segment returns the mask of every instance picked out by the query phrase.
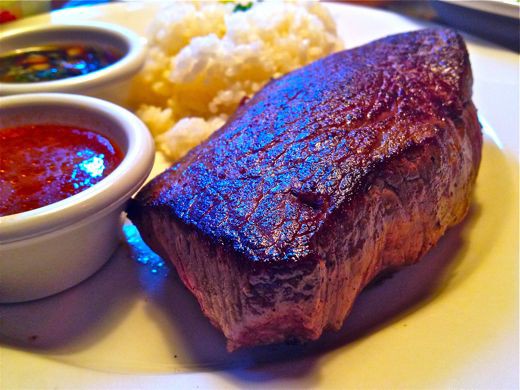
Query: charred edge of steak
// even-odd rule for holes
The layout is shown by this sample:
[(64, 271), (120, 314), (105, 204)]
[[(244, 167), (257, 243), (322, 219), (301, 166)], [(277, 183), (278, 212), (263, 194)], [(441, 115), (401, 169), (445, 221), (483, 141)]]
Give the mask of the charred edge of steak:
[[(129, 215), (150, 247), (173, 262), (183, 282), (196, 297), (204, 313), (227, 336), (229, 349), (293, 340), (316, 340), (326, 328), (339, 329), (359, 292), (381, 271), (414, 263), (433, 246), (449, 227), (461, 221), (467, 211), (480, 160), (482, 137), (474, 106), (471, 102), (471, 73), (467, 52), (461, 37), (451, 30), (425, 30), (386, 38), (350, 51), (335, 54), (272, 82), (239, 109), (227, 124), (173, 167), (148, 184), (131, 204)], [(287, 180), (276, 180), (277, 175), (293, 175)]]
[(228, 246), (214, 243), (195, 229), (180, 222), (166, 209), (137, 207), (132, 213), (133, 221), (138, 225), (145, 241), (174, 263), (183, 282), (196, 297), (204, 313), (216, 327), (222, 330), (228, 340), (228, 349), (294, 340), (316, 340), (326, 328), (339, 329), (361, 290), (381, 271), (414, 263), (433, 246), (449, 227), (461, 221), (467, 212), (481, 156), (482, 137), (474, 106), (469, 102), (457, 121), (447, 121), (437, 136), (409, 149), (404, 153), (388, 161), (366, 180), (370, 183), (364, 193), (358, 194), (334, 213), (312, 241), (313, 252), (312, 261), (280, 263), (252, 267)]
[(372, 185), (370, 177), (377, 173), (391, 160), (437, 136), (447, 121), (453, 121), (460, 117), (471, 96), (471, 73), (467, 52), (461, 37), (452, 30), (424, 30), (385, 38), (361, 47), (332, 55), (271, 82), (240, 108), (228, 122), (208, 140), (194, 149), (181, 161), (147, 185), (139, 194), (130, 208), (130, 217), (138, 213), (135, 209), (163, 210), (181, 223), (193, 227), (216, 245), (225, 245), (256, 267), (273, 263), (313, 260), (311, 241), (323, 228), (330, 216)]

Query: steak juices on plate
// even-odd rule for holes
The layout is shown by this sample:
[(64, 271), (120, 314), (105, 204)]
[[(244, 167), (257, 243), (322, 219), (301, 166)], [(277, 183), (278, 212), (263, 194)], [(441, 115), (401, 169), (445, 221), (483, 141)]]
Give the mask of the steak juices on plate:
[(196, 297), (204, 313), (226, 336), (229, 349), (294, 340), (316, 340), (326, 328), (339, 329), (361, 290), (382, 271), (414, 263), (435, 244), (448, 228), (460, 222), (467, 212), (481, 157), (482, 136), (471, 94), (472, 78), (468, 54), (461, 36), (449, 29), (428, 29), (384, 38), (354, 49), (336, 53), (271, 82), (240, 108), (224, 126), (186, 156), (143, 188), (130, 205), (129, 216), (153, 250), (173, 262), (184, 284)]

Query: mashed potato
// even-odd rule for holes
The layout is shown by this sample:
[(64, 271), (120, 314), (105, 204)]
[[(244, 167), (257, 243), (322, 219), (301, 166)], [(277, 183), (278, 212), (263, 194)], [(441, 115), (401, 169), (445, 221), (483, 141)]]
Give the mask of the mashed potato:
[(160, 10), (149, 28), (150, 49), (148, 59), (143, 70), (133, 84), (133, 102), (137, 107), (137, 113), (148, 126), (153, 134), (160, 149), (172, 160), (178, 159), (220, 127), (245, 96), (251, 96), (268, 81), (340, 49), (341, 45), (334, 22), (326, 9), (317, 2), (307, 3), (269, 2), (256, 3), (248, 10), (236, 11), (236, 3), (222, 2), (174, 2)]

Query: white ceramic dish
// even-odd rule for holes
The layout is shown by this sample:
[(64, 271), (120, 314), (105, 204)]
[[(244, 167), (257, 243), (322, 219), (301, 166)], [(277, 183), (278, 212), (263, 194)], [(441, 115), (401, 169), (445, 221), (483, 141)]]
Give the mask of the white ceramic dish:
[(57, 80), (32, 83), (0, 83), (0, 96), (24, 93), (47, 92), (75, 93), (93, 96), (124, 105), (129, 92), (130, 79), (142, 68), (146, 54), (146, 40), (130, 30), (114, 24), (90, 22), (91, 23), (49, 25), (45, 24), (34, 25), (11, 29), (1, 34), (0, 41), (1, 53), (6, 53), (25, 48), (53, 44), (78, 43), (111, 48), (123, 54), (119, 60), (103, 69), (84, 75)]
[[(227, 354), (224, 340), (201, 313), (197, 303), (181, 284), (176, 274), (144, 248), (131, 225), (124, 225), (128, 244), (122, 245), (105, 267), (84, 283), (47, 299), (24, 304), (0, 305), (0, 350), (4, 388), (49, 388), (202, 389), (217, 388), (280, 389), (284, 388), (375, 389), (518, 388), (518, 55), (467, 36), (474, 75), (474, 100), (481, 116), (487, 119), (483, 160), (475, 194), (473, 210), (465, 224), (449, 233), (421, 263), (403, 271), (361, 295), (343, 329), (337, 334), (329, 334), (317, 343), (302, 348), (287, 346)], [(421, 28), (425, 25), (397, 15), (372, 9), (341, 4), (328, 4), (346, 46), (352, 47), (386, 35)], [(20, 24), (77, 22), (96, 19), (121, 24), (143, 34), (156, 9), (156, 3), (126, 2), (88, 8), (80, 7), (20, 21)], [(168, 165), (158, 156), (152, 176)]]
[(28, 94), (0, 98), (0, 121), (3, 129), (28, 124), (59, 124), (91, 129), (110, 137), (122, 150), (124, 158), (117, 168), (104, 179), (82, 192), (58, 202), (36, 209), (16, 214), (0, 217), (0, 302), (16, 302), (39, 298), (56, 293), (75, 285), (89, 276), (105, 263), (118, 245), (122, 211), (127, 201), (145, 180), (153, 164), (154, 152), (153, 142), (145, 125), (131, 113), (111, 103), (88, 97), (66, 94)]

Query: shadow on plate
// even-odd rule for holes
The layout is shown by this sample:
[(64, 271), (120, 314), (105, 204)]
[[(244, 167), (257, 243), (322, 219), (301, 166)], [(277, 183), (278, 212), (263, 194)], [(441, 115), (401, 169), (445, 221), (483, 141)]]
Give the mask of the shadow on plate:
[(121, 246), (107, 263), (95, 274), (78, 285), (58, 294), (31, 302), (7, 304), (0, 304), (0, 343), (23, 349), (43, 352), (48, 351), (55, 353), (69, 353), (87, 348), (93, 343), (95, 343), (116, 327), (134, 303), (139, 292), (139, 285), (135, 265), (128, 261), (128, 256), (125, 248)]

